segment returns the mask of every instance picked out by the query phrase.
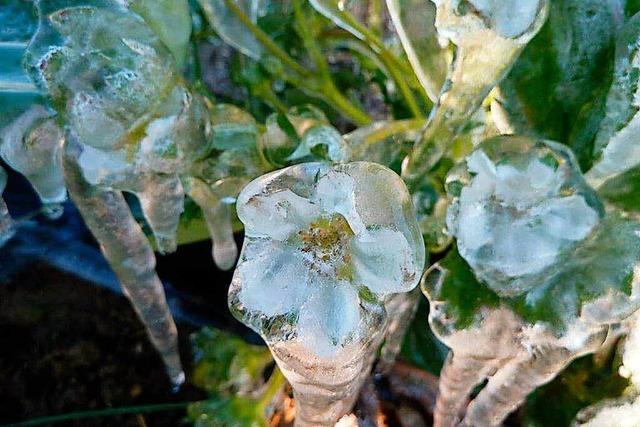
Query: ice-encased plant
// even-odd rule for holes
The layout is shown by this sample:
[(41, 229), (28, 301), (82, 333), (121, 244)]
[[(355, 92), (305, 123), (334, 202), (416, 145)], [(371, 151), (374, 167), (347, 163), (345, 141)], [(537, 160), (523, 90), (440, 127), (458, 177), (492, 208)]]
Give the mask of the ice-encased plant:
[[(440, 392), (434, 417), (436, 426), (455, 426), (458, 422), (470, 426), (497, 426), (537, 387), (551, 380), (574, 358), (599, 350), (612, 326), (624, 321), (640, 307), (637, 271), (640, 265), (640, 224), (611, 209), (605, 212), (596, 194), (585, 182), (570, 151), (556, 143), (520, 137), (497, 137), (481, 143), (467, 159), (450, 173), (446, 183), (449, 196), (448, 229), (456, 237), (457, 247), (426, 273), (422, 288), (432, 304), (429, 319), (433, 332), (452, 349), (440, 378)], [(487, 383), (463, 413), (468, 394), (486, 379)]]
[(385, 301), (393, 294), (407, 292), (415, 287), (421, 276), (425, 257), (424, 244), (414, 216), (410, 197), (401, 179), (391, 170), (375, 163), (356, 162), (332, 166), (322, 163), (304, 163), (264, 175), (247, 185), (238, 197), (238, 215), (245, 227), (245, 241), (230, 289), (229, 304), (235, 316), (255, 330), (265, 339), (282, 371), (292, 385), (296, 399), (296, 426), (331, 426), (352, 407), (361, 385), (369, 373), (378, 346), (382, 340), (386, 322)]

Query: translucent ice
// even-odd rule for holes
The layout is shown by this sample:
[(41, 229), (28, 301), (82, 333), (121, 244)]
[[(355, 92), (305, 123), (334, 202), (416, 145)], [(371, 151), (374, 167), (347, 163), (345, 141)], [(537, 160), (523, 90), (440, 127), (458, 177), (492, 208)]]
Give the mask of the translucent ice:
[(70, 195), (89, 228), (99, 243), (106, 258), (116, 274), (123, 289), (147, 329), (150, 339), (162, 357), (172, 383), (177, 386), (185, 382), (178, 351), (177, 330), (166, 302), (163, 286), (155, 272), (155, 258), (147, 238), (133, 217), (125, 200), (120, 192), (89, 185), (84, 179), (77, 162), (80, 146), (75, 140), (69, 140), (65, 149), (64, 172)]
[(351, 159), (351, 150), (339, 132), (331, 125), (322, 111), (310, 105), (290, 109), (286, 114), (272, 114), (266, 121), (267, 129), (262, 139), (261, 144), (266, 156), (274, 165), (290, 163), (327, 159), (336, 162), (345, 162)]
[(573, 250), (576, 243), (589, 235), (602, 215), (602, 206), (598, 203), (594, 192), (584, 182), (573, 156), (567, 149), (557, 144), (514, 137), (497, 137), (484, 142), (467, 158), (464, 164), (454, 170), (446, 179), (451, 201), (447, 216), (448, 231), (457, 239), (459, 252), (471, 266), (476, 274), (501, 296), (517, 294), (539, 282), (539, 274), (557, 265)]
[[(441, 374), (439, 395), (434, 418), (436, 426), (498, 426), (536, 388), (552, 379), (575, 358), (597, 351), (603, 344), (612, 325), (627, 321), (640, 307), (640, 224), (609, 208), (605, 214), (593, 190), (586, 185), (570, 152), (558, 144), (517, 137), (498, 137), (485, 141), (460, 165), (451, 171), (446, 183), (450, 201), (448, 227), (457, 240), (457, 247), (426, 273), (421, 287), (431, 303), (429, 321), (434, 333), (452, 350)], [(486, 384), (464, 411), (466, 401), (473, 389), (486, 380)]]
[(331, 426), (350, 409), (362, 384), (370, 369), (387, 320), (383, 302), (392, 294), (410, 291), (421, 277), (425, 254), (423, 242), (414, 216), (410, 197), (403, 183), (395, 173), (378, 164), (358, 162), (334, 166), (318, 163), (304, 163), (265, 175), (248, 184), (238, 197), (238, 215), (245, 226), (245, 242), (229, 293), (229, 304), (234, 314), (264, 337), (281, 369), (294, 388), (297, 412), (296, 423), (300, 426)]
[(41, 200), (45, 205), (52, 204), (60, 204), (66, 200), (66, 191), (61, 168), (61, 150), (63, 139), (63, 132), (50, 117), (50, 113), (42, 105), (34, 105), (0, 132), (0, 156), (14, 169), (24, 175), (35, 188)]
[(548, 0), (514, 0), (504, 1), (482, 0), (434, 0), (437, 8), (435, 25), (440, 35), (450, 39), (457, 47), (454, 61), (438, 103), (421, 139), (403, 165), (403, 175), (413, 190), (414, 182), (420, 182), (422, 176), (437, 163), (453, 140), (458, 135), (493, 87), (506, 75), (522, 50), (531, 38), (536, 35), (546, 19), (548, 8)]

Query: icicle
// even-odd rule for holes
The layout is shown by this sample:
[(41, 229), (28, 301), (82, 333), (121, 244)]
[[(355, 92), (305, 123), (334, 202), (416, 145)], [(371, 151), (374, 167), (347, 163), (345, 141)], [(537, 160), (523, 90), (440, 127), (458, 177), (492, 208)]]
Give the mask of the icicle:
[(2, 194), (6, 186), (7, 179), (7, 175), (5, 170), (0, 166), (0, 248), (14, 235), (15, 231), (14, 223), (10, 215), (6, 205), (2, 198)]
[(64, 159), (64, 173), (70, 194), (89, 228), (100, 244), (103, 253), (116, 274), (126, 294), (146, 328), (152, 342), (161, 355), (172, 383), (178, 388), (185, 380), (178, 352), (177, 330), (167, 305), (162, 284), (155, 272), (155, 258), (149, 242), (133, 217), (125, 200), (120, 192), (90, 186), (86, 183), (76, 162), (80, 148), (75, 141), (67, 141)]
[(163, 174), (141, 174), (130, 182), (131, 187), (125, 189), (135, 194), (139, 199), (143, 213), (155, 237), (157, 247), (160, 253), (170, 253), (175, 251), (177, 247), (176, 234), (184, 204), (184, 193), (181, 182), (177, 175)]
[(234, 265), (238, 254), (238, 250), (234, 238), (233, 233), (231, 213), (231, 205), (222, 200), (207, 183), (197, 178), (189, 178), (188, 194), (201, 208), (211, 236), (213, 241), (212, 254), (214, 261), (219, 268), (223, 270), (230, 270)]
[(304, 163), (265, 175), (248, 184), (238, 197), (238, 216), (245, 226), (245, 241), (229, 294), (229, 305), (235, 316), (263, 336), (283, 373), (292, 385), (296, 402), (296, 426), (333, 426), (353, 405), (359, 390), (369, 373), (378, 348), (384, 336), (386, 317), (384, 302), (389, 295), (411, 291), (419, 279), (424, 263), (424, 247), (406, 187), (395, 173), (378, 164), (358, 162), (330, 167), (323, 163)]

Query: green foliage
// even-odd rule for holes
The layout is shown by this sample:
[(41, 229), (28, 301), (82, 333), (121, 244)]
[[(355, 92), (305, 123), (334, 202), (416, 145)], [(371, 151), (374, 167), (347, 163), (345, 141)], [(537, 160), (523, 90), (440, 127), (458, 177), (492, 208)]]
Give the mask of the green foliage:
[(193, 383), (206, 390), (210, 395), (207, 400), (190, 405), (188, 409), (188, 417), (197, 427), (266, 427), (272, 400), (279, 394), (285, 381), (276, 367), (265, 382), (269, 368), (273, 367), (273, 360), (269, 351), (266, 347), (251, 345), (229, 333), (210, 328), (204, 328), (192, 337), (196, 364), (193, 375)]
[(606, 95), (612, 80), (613, 63), (617, 25), (616, 18), (609, 3), (601, 0), (559, 0), (552, 2), (548, 21), (537, 35), (527, 46), (507, 77), (500, 85), (499, 102), (506, 112), (510, 123), (517, 134), (537, 136), (564, 143), (572, 147), (583, 169), (588, 169), (592, 162), (593, 141), (604, 114)]

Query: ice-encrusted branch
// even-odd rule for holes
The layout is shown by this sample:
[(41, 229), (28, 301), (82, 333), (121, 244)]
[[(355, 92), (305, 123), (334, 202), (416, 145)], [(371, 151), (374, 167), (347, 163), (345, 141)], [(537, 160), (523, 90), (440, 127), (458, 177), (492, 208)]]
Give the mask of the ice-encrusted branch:
[[(436, 426), (499, 426), (511, 411), (517, 408), (533, 390), (552, 379), (575, 358), (597, 351), (605, 341), (611, 325), (625, 321), (639, 309), (640, 225), (613, 210), (605, 212), (594, 190), (587, 185), (571, 152), (560, 144), (521, 137), (497, 137), (485, 141), (462, 163), (450, 171), (446, 183), (449, 200), (447, 229), (456, 239), (457, 247), (425, 274), (422, 287), (431, 304), (429, 322), (435, 334), (452, 349), (441, 375), (439, 396), (434, 417)], [(486, 380), (486, 384), (465, 410), (466, 402), (474, 387)]]
[(548, 0), (539, 0), (486, 2), (475, 0), (462, 1), (452, 0), (433, 0), (437, 7), (435, 24), (440, 36), (450, 39), (457, 47), (451, 68), (437, 104), (421, 138), (403, 164), (403, 176), (412, 190), (419, 184), (426, 173), (436, 164), (493, 87), (505, 76), (530, 39), (534, 37), (545, 22), (548, 11)]
[(373, 163), (357, 162), (333, 166), (321, 163), (304, 163), (265, 175), (248, 184), (238, 198), (238, 216), (245, 226), (245, 241), (229, 294), (230, 308), (237, 318), (261, 334), (269, 346), (281, 370), (292, 385), (296, 401), (296, 426), (331, 426), (350, 409), (364, 380), (368, 375), (382, 339), (387, 319), (384, 304), (389, 295), (410, 291), (420, 278), (424, 262), (424, 245), (413, 212), (409, 195), (400, 178), (387, 168)]

